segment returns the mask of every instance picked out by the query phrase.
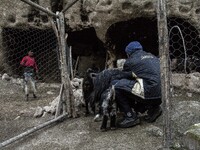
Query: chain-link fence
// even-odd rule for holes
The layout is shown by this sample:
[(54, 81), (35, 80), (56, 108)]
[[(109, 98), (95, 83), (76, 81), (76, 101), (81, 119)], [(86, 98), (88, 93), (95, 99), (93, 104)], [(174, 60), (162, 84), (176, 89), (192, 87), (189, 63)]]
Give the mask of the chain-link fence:
[[(30, 128), (39, 124), (39, 120), (34, 120), (33, 116), (36, 116), (37, 108), (41, 109), (44, 113), (44, 106), (49, 106), (52, 101), (59, 95), (61, 80), (59, 53), (59, 49), (57, 37), (47, 16), (47, 14), (37, 10), (33, 7), (17, 0), (10, 1), (2, 0), (0, 5), (0, 76), (1, 74), (0, 83), (0, 97), (2, 105), (1, 104), (0, 119), (0, 125), (3, 130), (0, 131), (0, 137), (1, 141), (10, 138), (19, 134), (25, 129)], [(29, 50), (33, 52), (33, 57), (27, 58)], [(36, 82), (36, 91), (34, 90), (34, 86), (29, 86)], [(22, 64), (21, 62), (23, 58), (25, 58)], [(34, 63), (33, 58), (35, 59), (36, 65)], [(44, 120), (40, 122), (45, 122), (45, 118)], [(17, 128), (13, 127), (17, 125)]]
[[(181, 146), (186, 145), (187, 141), (183, 137), (183, 133), (192, 125), (199, 122), (199, 119), (192, 115), (188, 118), (188, 114), (196, 114), (196, 107), (190, 107), (194, 103), (198, 102), (198, 94), (199, 84), (198, 84), (200, 68), (200, 39), (198, 27), (198, 23), (192, 18), (188, 14), (183, 17), (178, 17), (168, 15), (167, 18), (168, 35), (169, 45), (169, 58), (170, 66), (169, 77), (171, 81), (170, 86), (171, 91), (168, 93), (169, 101), (168, 108), (170, 109), (169, 114), (169, 118), (170, 124), (165, 129), (171, 132), (171, 140), (168, 139), (169, 143), (168, 144), (175, 147), (175, 143), (179, 143)], [(177, 127), (178, 123), (182, 124), (182, 127)], [(170, 9), (168, 5), (167, 10)], [(181, 112), (183, 114), (177, 114)], [(163, 99), (164, 101), (167, 99)]]
[[(46, 97), (48, 91), (53, 92), (56, 96), (58, 93), (58, 89), (61, 79), (58, 55), (58, 45), (57, 38), (54, 32), (48, 19), (48, 15), (42, 12), (37, 10), (32, 6), (22, 3), (24, 2), (16, 1), (9, 2), (3, 1), (1, 5), (4, 5), (1, 15), (1, 23), (0, 21), (1, 29), (1, 39), (0, 52), (1, 56), (0, 65), (1, 63), (0, 73), (3, 80), (7, 80), (8, 87), (11, 91), (14, 86), (18, 86), (14, 88), (16, 93), (23, 96), (24, 94), (23, 90), (24, 80), (24, 71), (25, 67), (19, 64), (23, 58), (23, 57), (27, 56), (29, 51), (33, 51), (38, 70), (38, 74), (34, 74), (33, 78), (36, 79), (36, 85), (38, 93), (38, 97)], [(13, 95), (8, 95), (8, 97)]]
[(195, 27), (191, 22), (191, 20), (187, 19), (185, 19), (172, 17), (168, 19), (169, 37), (170, 45), (169, 49), (170, 53), (171, 64), (171, 68), (173, 72), (186, 73), (199, 72), (200, 70), (200, 61), (199, 57), (200, 45), (200, 40), (198, 31)]
[(4, 58), (3, 60), (5, 65), (6, 65), (3, 71), (8, 73), (10, 75), (15, 75), (19, 76), (23, 75), (23, 68), (20, 67), (20, 63), (23, 57), (27, 55), (28, 55), (28, 51), (33, 51), (34, 55), (39, 71), (38, 76), (41, 81), (46, 81), (44, 82), (53, 81), (59, 81), (60, 75), (58, 66), (57, 53), (57, 44), (55, 35), (52, 29), (35, 29), (30, 27), (26, 28), (18, 28), (6, 27), (2, 29), (2, 33), (3, 41), (2, 39), (3, 46)]
[[(55, 97), (59, 94), (59, 86), (61, 82), (61, 77), (59, 51), (59, 42), (57, 37), (46, 14), (41, 12), (30, 6), (16, 0), (6, 4), (6, 0), (2, 0), (2, 4), (5, 5), (3, 10), (0, 10), (0, 15), (1, 19), (0, 24), (0, 31), (1, 35), (0, 42), (0, 73), (5, 81), (0, 80), (1, 88), (0, 93), (2, 98), (10, 102), (15, 100), (20, 101), (24, 99), (24, 93), (22, 89), (23, 81), (23, 67), (19, 65), (23, 57), (27, 55), (30, 50), (34, 52), (34, 55), (39, 71), (37, 75), (37, 85), (38, 95), (40, 98), (49, 97), (49, 101), (53, 100), (52, 95)], [(169, 51), (170, 67), (172, 72), (189, 74), (187, 73), (200, 72), (200, 58), (199, 60), (200, 41), (199, 32), (189, 17), (185, 19), (177, 17), (173, 17), (167, 16), (168, 20)], [(126, 56), (124, 51), (122, 51), (129, 42), (133, 40), (139, 40), (143, 45), (145, 50), (150, 52), (158, 56), (158, 52), (159, 46), (157, 34), (158, 33), (157, 26), (157, 20), (156, 16), (146, 17), (138, 15), (139, 17), (132, 20), (115, 23), (108, 28), (106, 37), (108, 48), (111, 54), (107, 64), (111, 67), (115, 67), (115, 61), (119, 58), (125, 58)], [(51, 8), (54, 13), (58, 11)], [(62, 8), (59, 7), (60, 12)], [(54, 20), (56, 22), (55, 17)]]

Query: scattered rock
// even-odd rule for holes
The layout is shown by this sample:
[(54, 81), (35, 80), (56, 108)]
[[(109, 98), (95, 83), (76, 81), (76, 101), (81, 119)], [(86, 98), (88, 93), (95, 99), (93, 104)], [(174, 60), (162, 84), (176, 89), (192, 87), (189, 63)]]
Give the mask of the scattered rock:
[(192, 93), (187, 92), (186, 94), (188, 97), (192, 97)]
[(171, 114), (172, 114), (171, 119), (171, 126), (173, 127), (172, 136), (173, 137), (180, 138), (176, 135), (183, 136), (184, 132), (192, 125), (200, 122), (200, 117), (199, 113), (200, 107), (200, 102), (194, 101), (182, 101), (173, 104), (173, 108)]
[(56, 108), (59, 100), (59, 96), (57, 96), (50, 104), (52, 108)]
[(190, 130), (187, 130), (184, 134), (184, 140), (183, 142), (185, 147), (189, 149), (190, 150), (199, 150), (200, 148), (200, 123), (196, 124), (195, 124), (188, 129)]
[(45, 117), (47, 113), (48, 112), (44, 112), (42, 116), (43, 117)]
[(21, 85), (25, 84), (24, 83), (23, 79), (17, 78), (15, 78), (11, 77), (11, 83)]
[(72, 87), (73, 89), (77, 89), (82, 88), (82, 86), (83, 78), (78, 79), (80, 78), (74, 78), (71, 82)]
[(82, 83), (83, 79), (84, 78), (75, 78), (71, 81), (76, 82)]
[(84, 104), (83, 95), (82, 89), (76, 89), (78, 90), (74, 90), (74, 94), (75, 106), (76, 111), (79, 112), (82, 105)]
[(50, 107), (52, 106), (47, 106), (43, 107), (44, 111), (50, 113), (51, 113), (52, 108)]
[(182, 148), (180, 143), (176, 141), (176, 142), (173, 143), (172, 148), (175, 150), (181, 150)]
[(79, 82), (71, 82), (73, 88), (79, 88), (79, 84), (80, 86)]
[(195, 73), (187, 74), (188, 75), (181, 73), (176, 73), (172, 74), (172, 85), (175, 87), (191, 91), (192, 92), (200, 92), (200, 81), (199, 83), (200, 77), (200, 73), (196, 72)]
[(43, 115), (44, 109), (38, 106), (36, 109), (34, 116), (35, 117), (41, 117)]
[(163, 136), (163, 132), (162, 129), (161, 129), (158, 127), (151, 125), (149, 126), (144, 130), (148, 133), (146, 134), (148, 134), (152, 136), (161, 137)]
[(9, 75), (5, 73), (4, 73), (2, 77), (2, 80), (10, 81), (11, 80), (11, 76), (10, 78)]
[(18, 120), (20, 117), (21, 116), (17, 116), (14, 120)]
[(47, 94), (51, 95), (55, 94), (51, 91), (48, 91)]
[(78, 106), (82, 104), (84, 104), (83, 97), (83, 93), (82, 89), (78, 89), (74, 91), (74, 95), (77, 107)]

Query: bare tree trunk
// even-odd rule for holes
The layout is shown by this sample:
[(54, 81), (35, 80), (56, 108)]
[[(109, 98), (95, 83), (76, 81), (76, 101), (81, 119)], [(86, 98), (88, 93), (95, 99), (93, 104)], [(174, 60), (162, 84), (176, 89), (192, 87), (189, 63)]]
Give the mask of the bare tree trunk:
[(64, 94), (67, 107), (67, 111), (69, 115), (69, 117), (77, 117), (75, 109), (74, 98), (72, 89), (69, 77), (68, 71), (67, 67), (68, 69), (67, 60), (70, 59), (66, 57), (66, 49), (67, 48), (68, 51), (70, 49), (67, 47), (66, 46), (65, 35), (65, 26), (64, 17), (63, 13), (59, 13), (59, 17), (60, 27), (59, 31), (60, 35), (61, 51), (62, 62), (61, 66), (62, 78), (62, 82), (64, 85)]

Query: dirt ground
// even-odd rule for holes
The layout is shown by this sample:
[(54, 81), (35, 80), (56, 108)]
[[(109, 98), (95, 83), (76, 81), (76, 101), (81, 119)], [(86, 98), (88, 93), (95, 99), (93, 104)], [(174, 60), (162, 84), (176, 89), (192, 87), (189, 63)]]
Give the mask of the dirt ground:
[[(33, 116), (38, 105), (42, 107), (47, 105), (48, 106), (50, 102), (54, 100), (58, 94), (59, 90), (59, 88), (46, 87), (47, 86), (39, 88), (37, 96), (38, 96), (35, 100), (32, 95), (31, 93), (29, 97), (29, 101), (26, 101), (22, 86), (5, 81), (0, 80), (0, 103), (1, 101), (0, 110), (0, 141), (2, 141), (10, 138), (28, 129), (45, 121), (45, 119), (49, 119), (52, 117), (50, 116), (49, 116), (41, 118), (34, 118)], [(48, 91), (51, 91), (52, 94), (47, 94)]]
[[(157, 150), (162, 144), (162, 135), (149, 133), (149, 128), (157, 127), (162, 129), (163, 125), (161, 116), (155, 123), (150, 124), (143, 122), (139, 125), (135, 127), (126, 129), (118, 129), (113, 131), (101, 132), (99, 131), (100, 122), (94, 122), (92, 116), (88, 117), (81, 116), (81, 117), (74, 119), (67, 119), (55, 125), (45, 128), (34, 133), (27, 137), (8, 146), (3, 148), (7, 150), (50, 150), (92, 150), (96, 149), (101, 150), (130, 150)], [(42, 107), (47, 105), (58, 96), (59, 88), (54, 87), (54, 88), (51, 87), (39, 88), (38, 98), (36, 99), (30, 98), (29, 102), (24, 100), (24, 95), (22, 89), (19, 85), (9, 83), (8, 81), (4, 81), (0, 80), (0, 103), (1, 101), (0, 110), (0, 142), (7, 140), (33, 127), (52, 119), (54, 117), (50, 114), (47, 114), (46, 116), (38, 118), (34, 118), (33, 115), (37, 106), (41, 106)], [(178, 95), (177, 100), (190, 100), (199, 98), (199, 94), (194, 94), (192, 99), (187, 96), (185, 91), (176, 91), (176, 95)], [(51, 91), (52, 94), (47, 94), (47, 91)]]

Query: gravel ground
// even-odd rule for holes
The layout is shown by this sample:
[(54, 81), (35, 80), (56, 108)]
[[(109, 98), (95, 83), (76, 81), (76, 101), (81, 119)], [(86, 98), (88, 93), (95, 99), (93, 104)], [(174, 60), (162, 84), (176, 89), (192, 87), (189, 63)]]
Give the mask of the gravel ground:
[[(124, 129), (110, 130), (106, 132), (100, 132), (99, 128), (100, 124), (99, 122), (93, 122), (93, 117), (84, 117), (82, 114), (81, 117), (74, 119), (67, 119), (55, 125), (45, 128), (30, 135), (21, 140), (14, 143), (2, 149), (11, 150), (72, 150), (93, 150), (95, 149), (102, 150), (157, 150), (162, 144), (162, 137), (163, 119), (162, 117), (158, 118), (156, 122), (151, 124), (144, 122), (137, 126), (132, 128)], [(41, 106), (42, 107), (48, 105), (58, 94), (59, 88), (46, 87), (44, 88), (40, 87), (37, 100), (32, 98), (31, 97), (30, 101), (24, 101), (24, 95), (22, 89), (19, 85), (9, 83), (9, 82), (0, 80), (0, 103), (1, 101), (0, 110), (0, 142), (4, 141), (46, 121), (51, 119), (54, 117), (48, 113), (45, 117), (38, 118), (34, 118), (33, 115), (37, 106)], [(185, 91), (176, 90), (176, 101), (186, 100), (190, 100), (199, 98), (199, 94), (193, 94), (192, 97), (188, 97), (188, 93)], [(55, 94), (47, 94), (47, 91), (50, 91)], [(161, 134), (159, 131), (159, 128), (161, 130)], [(157, 129), (158, 131), (152, 131)]]

